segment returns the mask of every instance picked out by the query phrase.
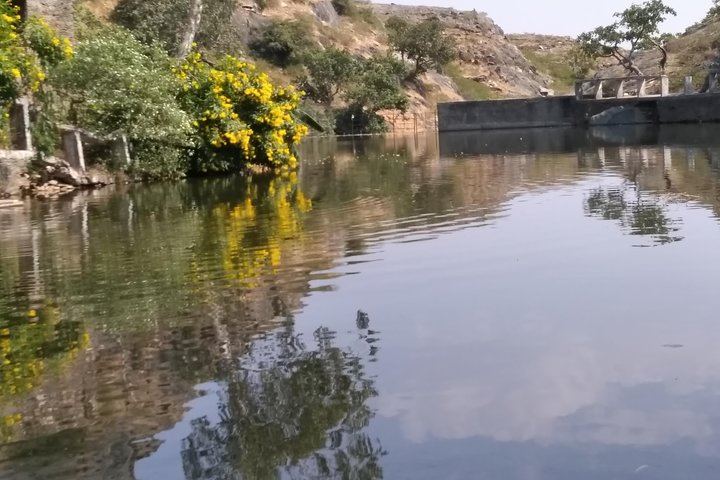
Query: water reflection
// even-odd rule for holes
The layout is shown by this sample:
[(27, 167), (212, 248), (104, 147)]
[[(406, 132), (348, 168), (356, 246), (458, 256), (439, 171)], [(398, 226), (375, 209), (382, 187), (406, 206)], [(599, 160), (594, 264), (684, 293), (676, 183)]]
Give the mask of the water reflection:
[(279, 470), (293, 478), (347, 478), (370, 479), (383, 478), (379, 459), (384, 453), (379, 444), (363, 432), (373, 415), (366, 401), (377, 394), (370, 379), (366, 377), (361, 357), (333, 345), (333, 332), (318, 329), (314, 335), (312, 348), (308, 349), (297, 336), (276, 333), (256, 339), (251, 349), (242, 359), (237, 369), (233, 369), (221, 394), (217, 423), (211, 423), (205, 415), (191, 421), (192, 432), (183, 439), (182, 460), (185, 477), (191, 479), (222, 478), (279, 478)]
[[(300, 177), (267, 180), (233, 177), (90, 192), (63, 202), (27, 203), (23, 209), (0, 211), (0, 476), (11, 478), (474, 478), (480, 473), (489, 478), (629, 478), (637, 468), (658, 478), (712, 478), (700, 463), (718, 469), (720, 360), (714, 352), (719, 332), (712, 283), (720, 206), (720, 150), (710, 133), (686, 135), (665, 129), (647, 142), (617, 142), (616, 131), (579, 139), (566, 131), (558, 144), (534, 136), (516, 153), (509, 153), (516, 140), (475, 134), (449, 137), (380, 138), (330, 142), (309, 140)], [(472, 153), (480, 145), (502, 144), (502, 149)], [(675, 467), (657, 468), (672, 455)]]

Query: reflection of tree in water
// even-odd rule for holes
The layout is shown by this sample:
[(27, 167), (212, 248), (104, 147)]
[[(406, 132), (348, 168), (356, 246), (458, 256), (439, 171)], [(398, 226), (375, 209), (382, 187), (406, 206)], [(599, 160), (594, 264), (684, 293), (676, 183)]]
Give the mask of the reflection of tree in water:
[(642, 194), (636, 186), (630, 187), (625, 186), (615, 189), (597, 188), (590, 193), (585, 202), (585, 210), (588, 215), (597, 216), (606, 220), (618, 221), (624, 229), (628, 230), (630, 235), (651, 236), (656, 243), (664, 244), (682, 240), (681, 236), (672, 235), (680, 229), (673, 225), (677, 223), (666, 215), (665, 208), (658, 199)]
[(287, 332), (276, 333), (258, 340), (242, 361), (239, 369), (231, 374), (219, 410), (220, 422), (215, 426), (205, 417), (193, 421), (191, 434), (185, 439), (182, 454), (186, 478), (192, 479), (274, 479), (283, 475), (292, 478), (311, 478), (374, 479), (383, 477), (379, 459), (384, 453), (377, 441), (373, 441), (363, 431), (374, 414), (366, 404), (376, 393), (372, 380), (367, 378), (360, 357), (348, 350), (341, 349), (333, 345), (333, 333), (322, 329), (314, 335), (315, 349), (307, 349), (297, 337)]

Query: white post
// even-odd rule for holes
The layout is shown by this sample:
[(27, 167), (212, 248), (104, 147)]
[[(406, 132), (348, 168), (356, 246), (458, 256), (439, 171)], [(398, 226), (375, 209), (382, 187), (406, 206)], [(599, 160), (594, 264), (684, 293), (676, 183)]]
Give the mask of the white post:
[(661, 77), (660, 75), (661, 91), (661, 97), (664, 97), (669, 96), (669, 80), (668, 76), (664, 75), (662, 75)]
[(624, 97), (624, 80), (620, 80), (619, 84), (617, 88), (616, 95), (617, 98), (620, 98)]
[(22, 97), (14, 102), (11, 106), (9, 114), (10, 141), (13, 148), (19, 150), (31, 150), (33, 149), (30, 125), (30, 100), (26, 97)]
[(124, 167), (131, 165), (131, 159), (129, 151), (129, 143), (126, 135), (124, 134), (117, 138), (113, 142), (113, 154), (117, 162)]
[(71, 167), (79, 171), (84, 172), (86, 169), (82, 139), (79, 131), (75, 130), (68, 130), (63, 133), (62, 143), (65, 156), (65, 159)]
[(603, 97), (603, 80), (598, 80), (594, 88), (594, 95), (595, 99), (602, 99)]

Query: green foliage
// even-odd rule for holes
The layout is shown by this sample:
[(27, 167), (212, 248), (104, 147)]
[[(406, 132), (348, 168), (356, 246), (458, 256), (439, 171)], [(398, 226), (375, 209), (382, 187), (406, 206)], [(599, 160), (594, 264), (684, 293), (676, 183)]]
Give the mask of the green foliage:
[[(120, 0), (112, 14), (111, 19), (116, 23), (130, 30), (144, 43), (149, 45), (158, 42), (169, 52), (175, 53), (178, 49), (190, 15), (190, 0)], [(231, 29), (230, 20), (237, 4), (232, 0), (204, 0), (200, 24), (196, 38), (198, 45), (205, 48), (212, 48), (218, 41), (220, 37)]]
[(22, 36), (26, 44), (37, 56), (43, 69), (48, 69), (54, 67), (73, 56), (73, 51), (70, 39), (58, 37), (56, 33), (43, 19), (32, 17), (23, 26)]
[(355, 79), (360, 67), (360, 63), (354, 56), (347, 52), (334, 47), (330, 47), (322, 51), (317, 52), (308, 56), (305, 62), (308, 72), (308, 78), (301, 82), (303, 88), (310, 98), (329, 106), (338, 94)]
[(446, 68), (446, 72), (454, 82), (457, 87), (459, 92), (465, 100), (486, 100), (499, 98), (498, 93), (484, 83), (465, 77), (456, 64), (449, 64)]
[(640, 49), (652, 45), (660, 49), (663, 53), (661, 64), (662, 70), (668, 55), (660, 42), (659, 29), (660, 24), (669, 16), (676, 16), (675, 10), (664, 4), (663, 0), (647, 0), (641, 4), (634, 4), (622, 12), (615, 13), (617, 21), (610, 25), (599, 27), (592, 31), (581, 34), (577, 39), (583, 54), (589, 58), (607, 57), (613, 58), (628, 71), (637, 74), (643, 74), (634, 63), (633, 55)]
[(720, 0), (713, 0), (711, 7), (704, 18), (703, 23), (709, 23), (718, 20), (720, 17)]
[(270, 23), (260, 35), (250, 42), (249, 47), (252, 53), (276, 66), (285, 67), (301, 63), (305, 56), (310, 53), (316, 48), (312, 42), (310, 28), (305, 22), (297, 21), (282, 21)]
[(383, 117), (374, 112), (365, 110), (356, 105), (351, 105), (340, 110), (336, 113), (334, 130), (337, 135), (355, 135), (376, 134), (385, 133), (389, 130), (389, 126)]
[(439, 19), (431, 18), (416, 24), (409, 24), (402, 19), (392, 16), (385, 25), (389, 32), (389, 39), (393, 49), (400, 53), (402, 58), (407, 58), (415, 63), (414, 76), (424, 73), (430, 69), (434, 69), (439, 71), (456, 57), (457, 53), (453, 39), (446, 35)]
[(403, 110), (407, 107), (408, 99), (401, 87), (401, 82), (408, 74), (404, 63), (391, 56), (376, 55), (362, 62), (361, 70), (356, 82), (344, 94), (345, 99), (352, 107), (359, 107), (366, 111), (373, 112), (386, 109), (398, 109)]
[(157, 141), (147, 141), (139, 140), (132, 142), (131, 153), (133, 162), (130, 168), (129, 173), (146, 180), (169, 179), (183, 178), (190, 168), (188, 152), (174, 145), (167, 144)]
[(134, 139), (141, 140), (158, 139), (180, 143), (184, 142), (189, 131), (190, 121), (187, 115), (181, 110), (176, 101), (178, 86), (171, 72), (171, 59), (159, 48), (145, 46), (126, 30), (109, 29), (94, 37), (81, 41), (77, 46), (77, 56), (59, 67), (53, 81), (54, 86), (67, 98), (65, 116), (78, 126), (100, 135), (110, 136), (123, 133)]
[(586, 78), (589, 74), (597, 65), (596, 59), (591, 56), (580, 46), (575, 45), (567, 54), (565, 60), (573, 75), (577, 79)]

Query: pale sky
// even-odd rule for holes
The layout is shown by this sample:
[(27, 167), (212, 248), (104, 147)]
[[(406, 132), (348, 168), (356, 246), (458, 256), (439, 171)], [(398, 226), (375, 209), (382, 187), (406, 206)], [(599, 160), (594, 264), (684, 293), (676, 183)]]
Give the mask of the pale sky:
[[(461, 10), (476, 10), (485, 12), (507, 33), (537, 33), (575, 36), (579, 33), (613, 22), (612, 13), (623, 10), (633, 3), (639, 3), (639, 0), (547, 0), (543, 1), (533, 0), (382, 0), (377, 3), (391, 3), (410, 5), (422, 5), (451, 7)], [(685, 28), (702, 19), (712, 4), (712, 0), (666, 0), (666, 4), (677, 10), (678, 16), (667, 21), (663, 27), (663, 32), (682, 33)]]

